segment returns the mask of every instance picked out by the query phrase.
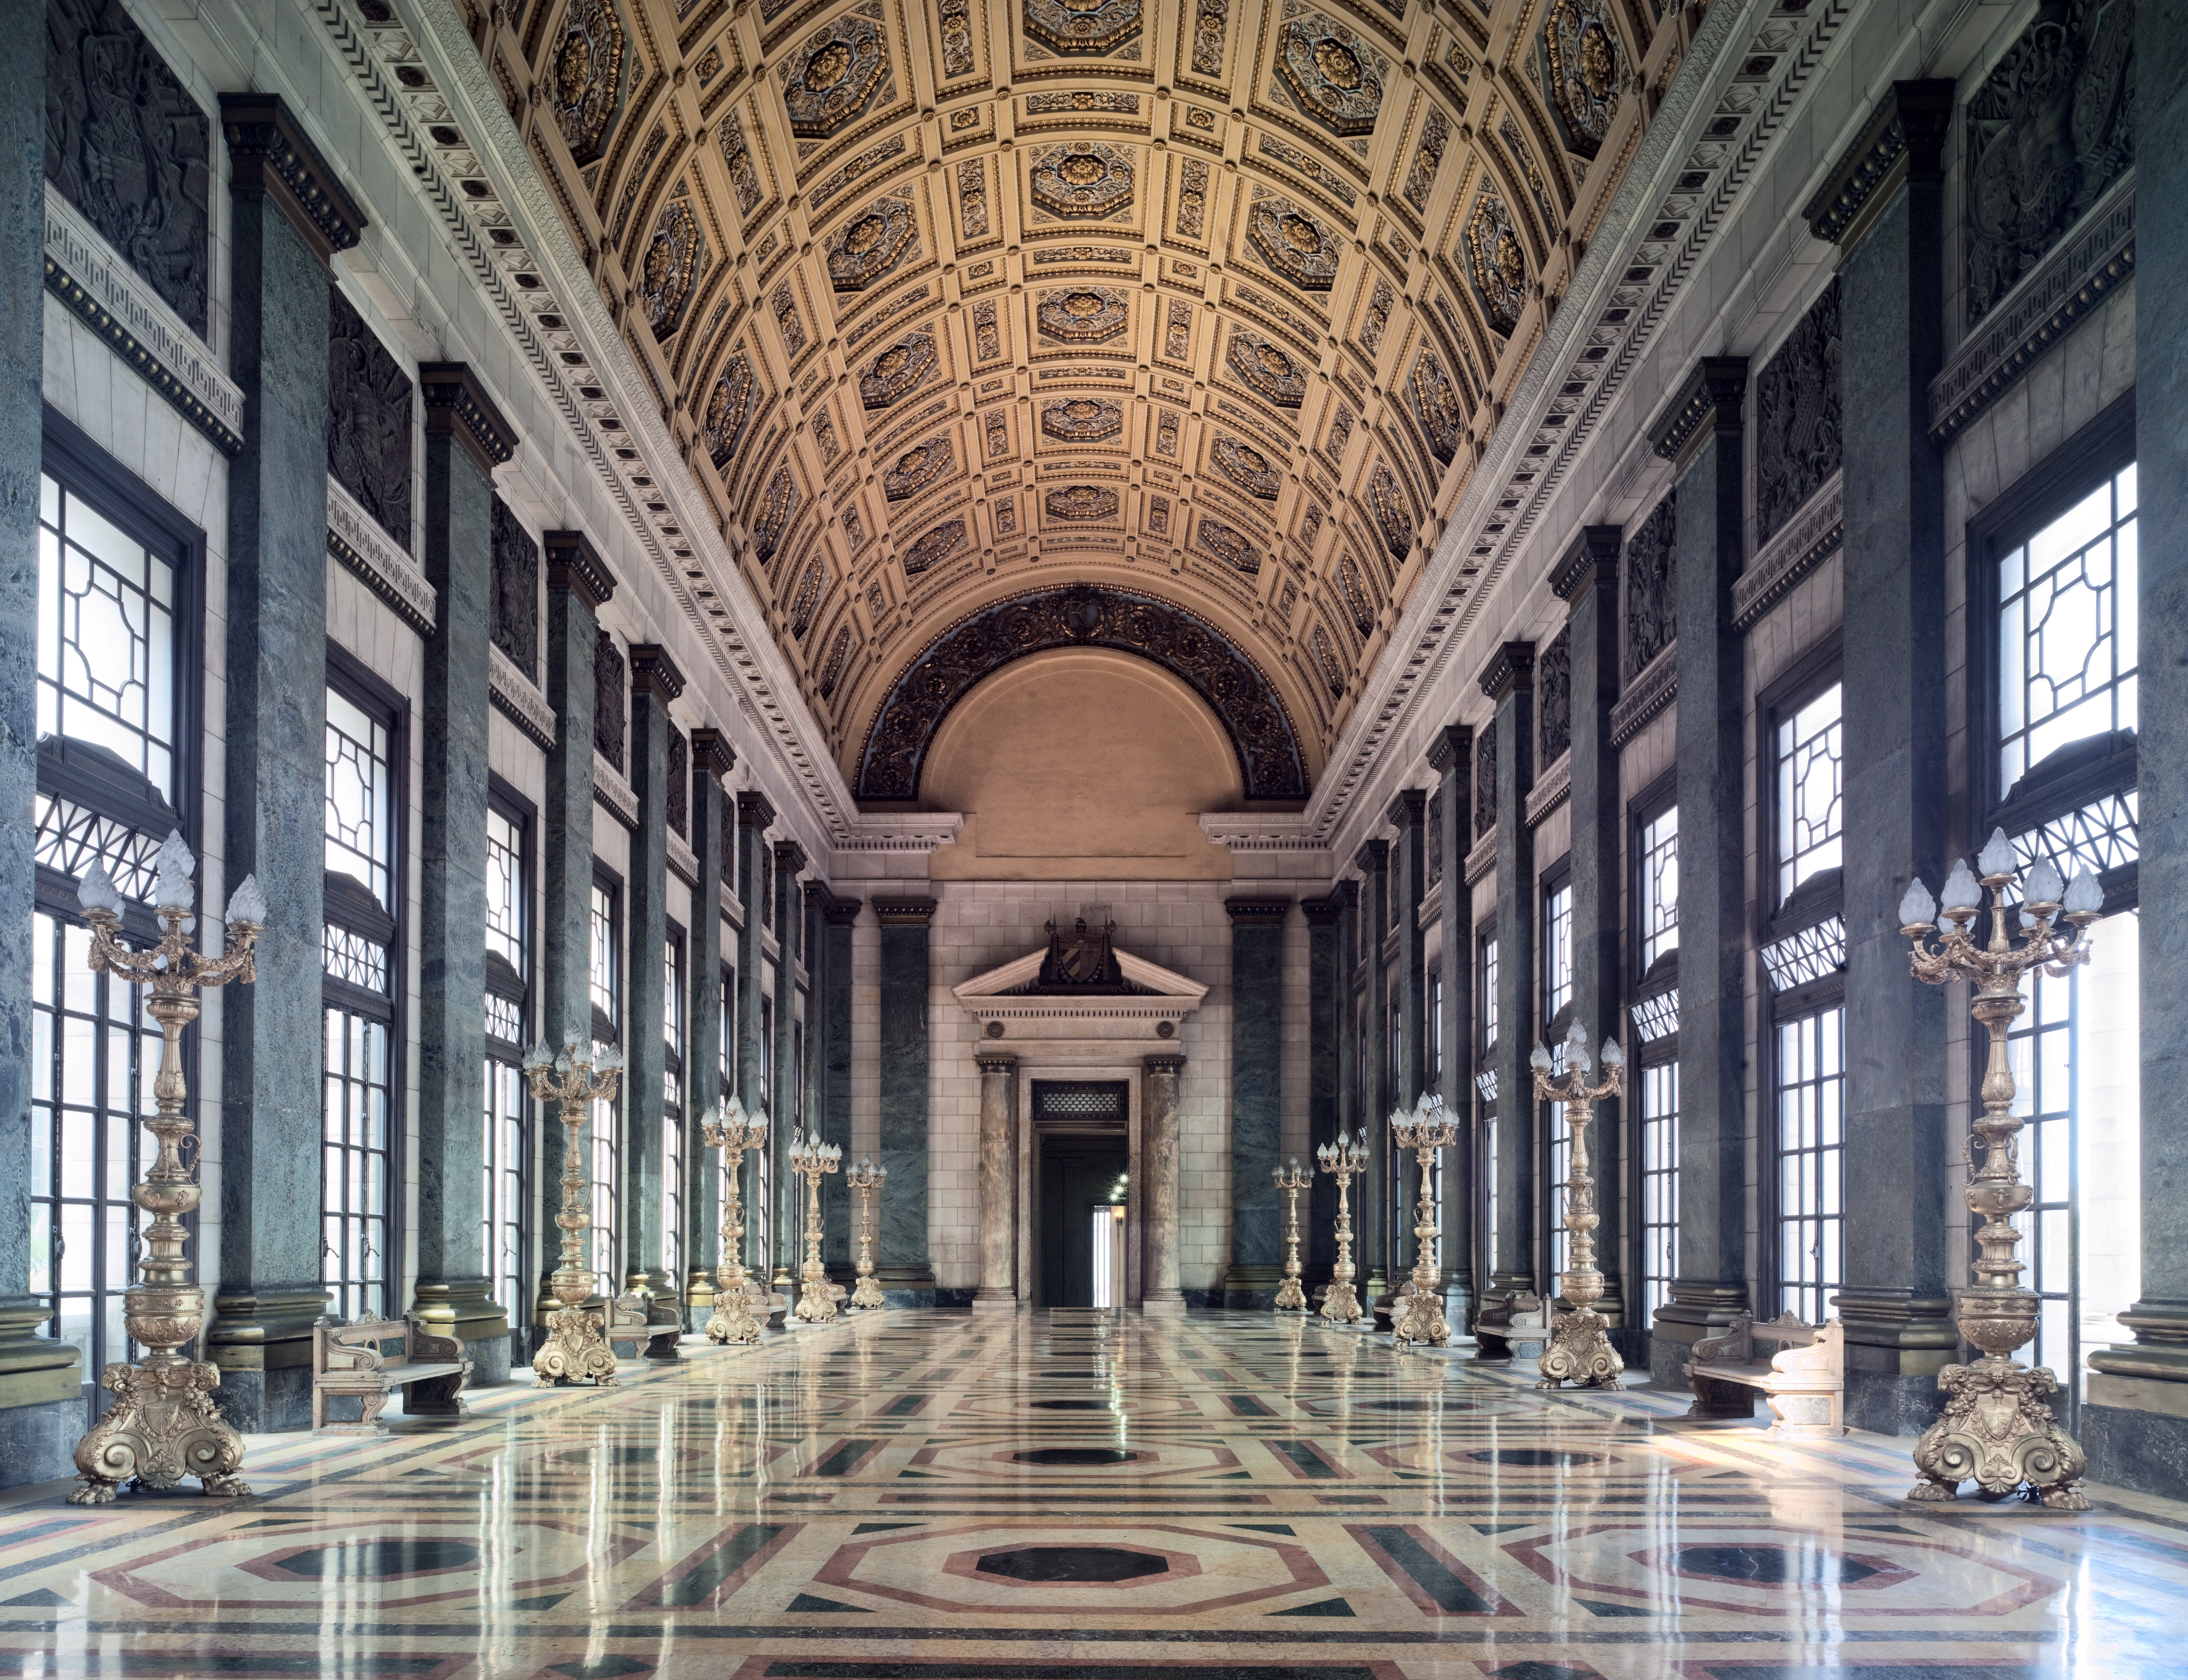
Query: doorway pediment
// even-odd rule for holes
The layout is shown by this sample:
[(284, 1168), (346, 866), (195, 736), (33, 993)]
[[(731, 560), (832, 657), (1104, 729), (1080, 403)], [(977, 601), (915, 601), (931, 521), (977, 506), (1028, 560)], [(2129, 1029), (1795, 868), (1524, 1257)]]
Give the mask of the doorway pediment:
[(1126, 989), (1080, 993), (1036, 990), (1047, 950), (1037, 948), (1024, 956), (955, 986), (953, 994), (969, 1015), (980, 1023), (1028, 1023), (1031, 1035), (1041, 1038), (1109, 1038), (1141, 1036), (1133, 1023), (1181, 1021), (1202, 1003), (1208, 987), (1124, 950), (1114, 950)]

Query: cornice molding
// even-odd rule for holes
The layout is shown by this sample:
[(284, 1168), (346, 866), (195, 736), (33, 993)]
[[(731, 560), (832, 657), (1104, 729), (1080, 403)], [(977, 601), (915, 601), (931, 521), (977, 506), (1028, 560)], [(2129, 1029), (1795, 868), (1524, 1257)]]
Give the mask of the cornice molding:
[(1667, 646), (1626, 685), (1610, 712), (1610, 730), (1613, 747), (1623, 747), (1675, 699), (1678, 692), (1677, 642)]
[(640, 825), (640, 808), (636, 795), (623, 775), (595, 749), (594, 755), (594, 799), (627, 829), (635, 832)]
[(1387, 824), (1401, 831), (1409, 826), (1419, 826), (1424, 823), (1428, 792), (1423, 788), (1401, 789), (1393, 798), (1385, 811), (1384, 820)]
[(740, 826), (763, 832), (772, 826), (777, 818), (775, 808), (764, 794), (755, 790), (740, 791), (736, 796), (737, 820)]
[(1470, 888), (1494, 870), (1497, 858), (1497, 836), (1494, 829), (1480, 838), (1466, 854), (1463, 873), (1467, 886)]
[(774, 842), (772, 851), (777, 880), (796, 877), (805, 871), (809, 860), (803, 847), (795, 839), (783, 838)]
[(633, 643), (629, 649), (629, 661), (633, 697), (650, 695), (665, 707), (682, 695), (685, 685), (684, 676), (663, 647), (654, 643)]
[(1524, 820), (1530, 829), (1539, 825), (1552, 811), (1566, 801), (1571, 791), (1571, 754), (1568, 750), (1539, 774), (1524, 799)]
[(239, 93), (219, 95), (222, 127), (231, 160), (231, 192), (259, 191), (272, 198), (324, 264), (335, 253), (355, 247), (368, 223), (360, 207), (326, 160), (299, 127), (285, 101), (271, 93)]
[(1240, 925), (1280, 925), (1287, 920), (1294, 901), (1289, 898), (1242, 897), (1225, 899), (1224, 908), (1234, 927)]
[(704, 725), (693, 728), (690, 736), (691, 763), (695, 774), (708, 774), (719, 778), (726, 775), (735, 770), (736, 756), (726, 736), (717, 729)]
[(892, 897), (874, 896), (871, 901), (877, 917), (883, 927), (916, 927), (925, 930), (939, 906), (937, 899), (927, 897)]
[(556, 736), (559, 718), (543, 694), (499, 648), (489, 643), (489, 698), (495, 709), (503, 713), (518, 730), (543, 750), (552, 750)]
[(1800, 212), (1816, 238), (1833, 244), (1852, 244), (1865, 224), (1864, 211), (1900, 178), (1934, 183), (1943, 179), (1944, 144), (1954, 108), (1955, 83), (1949, 80), (1897, 81), (1881, 99), (1859, 136), (1841, 155), (1826, 181)]

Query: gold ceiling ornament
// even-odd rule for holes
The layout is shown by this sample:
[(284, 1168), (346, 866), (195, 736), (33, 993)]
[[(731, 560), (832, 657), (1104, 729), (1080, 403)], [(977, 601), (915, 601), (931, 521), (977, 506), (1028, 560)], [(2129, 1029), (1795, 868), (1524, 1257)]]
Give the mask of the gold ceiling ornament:
[(204, 1328), (205, 1291), (191, 1281), (183, 1217), (200, 1207), (203, 1189), (195, 1177), (195, 1149), (184, 1159), (183, 1140), (192, 1139), (180, 1034), (200, 1013), (200, 990), (256, 980), (254, 949), (268, 913), (254, 876), (247, 876), (229, 899), (223, 955), (209, 959), (193, 944), (195, 860), (176, 831), (159, 850), (153, 900), (162, 933), (151, 950), (134, 951), (121, 941), (122, 899), (100, 862), (93, 860), (82, 879), (78, 898), (93, 932), (86, 965), (118, 984), (145, 989), (144, 1011), (162, 1029), (161, 1057), (153, 1087), (158, 1112), (142, 1123), (158, 1140), (156, 1158), (129, 1193), (133, 1204), (152, 1219), (139, 1234), (138, 1281), (123, 1293), (127, 1338), (145, 1350), (137, 1362), (108, 1364), (99, 1380), (116, 1401), (80, 1440), (73, 1452), (79, 1486), (67, 1498), (75, 1506), (110, 1503), (124, 1486), (163, 1491), (195, 1475), (208, 1497), (240, 1497), (251, 1491), (239, 1478), (245, 1448), (240, 1435), (220, 1416), (210, 1395), (220, 1384), (220, 1368), (181, 1353)]
[(859, 381), (863, 407), (870, 410), (888, 408), (901, 399), (936, 372), (940, 364), (933, 335), (923, 330), (912, 331), (877, 353)]
[(1204, 516), (1197, 521), (1196, 539), (1199, 547), (1234, 570), (1248, 575), (1258, 575), (1263, 559), (1255, 544), (1243, 535), (1223, 523)]
[[(1081, 444), (1097, 443), (1119, 436), (1123, 427), (1122, 410), (1117, 403), (1090, 397), (1074, 397), (1047, 403), (1040, 411), (1040, 428), (1045, 435), (1057, 441)], [(990, 415), (990, 429), (1001, 420), (1001, 414)]]
[(836, 135), (871, 109), (888, 77), (890, 66), (883, 32), (875, 21), (858, 12), (849, 12), (809, 36), (780, 70), (784, 100), (792, 133), (803, 139), (825, 139)]
[(1435, 1260), (1438, 1233), (1435, 1159), (1441, 1150), (1458, 1142), (1458, 1122), (1446, 1113), (1440, 1096), (1431, 1094), (1420, 1099), (1410, 1111), (1393, 1111), (1389, 1119), (1396, 1148), (1413, 1150), (1416, 1156), (1419, 1187), (1415, 1226), (1416, 1255), (1406, 1308), (1393, 1328), (1396, 1345), (1447, 1346), (1451, 1331), (1440, 1305), (1441, 1273)]
[(746, 140), (742, 123), (735, 108), (723, 116), (719, 126), (719, 144), (742, 217), (749, 217), (764, 195), (756, 160)]
[(679, 197), (664, 207), (641, 262), (639, 287), (640, 299), (656, 339), (668, 337), (679, 328), (698, 275), (708, 262), (706, 240), (689, 198)]
[(1593, 160), (1607, 138), (1625, 79), (1624, 57), (1616, 25), (1603, 0), (1554, 0), (1542, 28), (1548, 82), (1554, 110), (1561, 121), (1568, 149)]
[(1026, 35), (1057, 54), (1074, 56), (1108, 55), (1139, 36), (1142, 25), (1142, 0), (1024, 0), (1023, 15)]
[(1275, 273), (1305, 291), (1328, 291), (1334, 286), (1341, 242), (1317, 217), (1284, 199), (1271, 197), (1254, 203), (1248, 219), (1248, 237), (1256, 251)]
[(1297, 409), (1302, 405), (1305, 392), (1305, 364), (1272, 341), (1259, 334), (1233, 327), (1227, 347), (1227, 361), (1232, 371), (1257, 395), (1283, 408)]
[(1477, 196), (1462, 235), (1465, 269), (1495, 330), (1508, 336), (1514, 331), (1526, 302), (1527, 268), (1509, 208), (1495, 191), (1484, 190)]
[(562, 138), (573, 160), (582, 166), (599, 158), (621, 100), (627, 47), (623, 31), (614, 6), (605, 0), (571, 0), (549, 63), (546, 87)]
[(1447, 466), (1455, 458), (1464, 438), (1466, 415), (1458, 395), (1435, 353), (1424, 350), (1416, 361), (1409, 382), (1416, 416), (1437, 459)]
[(882, 477), (885, 499), (893, 502), (907, 499), (933, 482), (954, 466), (954, 449), (949, 435), (942, 433), (906, 450)]
[(1588, 1077), (1594, 1067), (1583, 1025), (1574, 1021), (1565, 1046), (1565, 1069), (1553, 1079), (1551, 1052), (1538, 1041), (1530, 1057), (1536, 1098), (1564, 1103), (1571, 1141), (1565, 1219), (1570, 1238), (1569, 1264), (1559, 1277), (1558, 1294), (1572, 1310), (1553, 1314), (1551, 1342), (1540, 1358), (1538, 1390), (1553, 1390), (1564, 1383), (1614, 1390), (1619, 1387), (1624, 1361), (1609, 1340), (1609, 1321), (1593, 1308), (1604, 1292), (1604, 1277), (1596, 1266), (1593, 1233), (1599, 1223), (1588, 1139), (1594, 1102), (1620, 1094), (1623, 1088), (1624, 1053), (1616, 1040), (1606, 1037), (1599, 1051), (1603, 1080), (1591, 1085)]
[(1123, 335), (1129, 318), (1124, 294), (1108, 287), (1084, 287), (1042, 294), (1036, 308), (1036, 320), (1042, 332), (1056, 339), (1070, 343), (1104, 343)]
[(1230, 437), (1219, 437), (1212, 446), (1211, 455), (1217, 467), (1227, 479), (1260, 500), (1276, 501), (1282, 483), (1277, 474), (1260, 451)]
[(1114, 488), (1082, 484), (1076, 484), (1050, 491), (1044, 499), (1044, 510), (1049, 518), (1074, 521), (1104, 521), (1115, 518), (1119, 505), (1118, 493)]
[(1341, 137), (1367, 135), (1373, 131), (1390, 65), (1354, 31), (1316, 12), (1287, 21), (1281, 34), (1277, 64), (1277, 78), (1302, 111)]
[(916, 219), (910, 204), (902, 198), (884, 196), (849, 223), (828, 246), (826, 262), (833, 290), (838, 292), (856, 292), (870, 288), (908, 259), (918, 257)]
[(968, 538), (966, 525), (962, 519), (951, 519), (937, 525), (923, 535), (902, 557), (902, 567), (907, 576), (916, 576), (925, 572), (962, 547)]
[(749, 358), (742, 347), (732, 357), (710, 391), (702, 416), (702, 440), (710, 460), (717, 470), (725, 469), (737, 450), (752, 414), (754, 381)]
[[(1962, 1338), (1982, 1351), (1973, 1365), (1949, 1364), (1938, 1373), (1937, 1387), (1948, 1396), (1943, 1413), (1919, 1439), (1912, 1456), (1920, 1479), (1908, 1497), (1920, 1502), (1951, 1502), (1962, 1481), (1974, 1480), (1990, 1498), (2020, 1494), (2053, 1510), (2089, 1510), (2092, 1503), (2076, 1485), (2087, 1470), (2084, 1452), (2055, 1420), (2048, 1401), (2061, 1387), (2050, 1369), (2021, 1366), (2010, 1356), (2036, 1334), (2040, 1298), (2020, 1285), (2019, 1232), (2011, 1222), (2034, 1198), (2018, 1173), (2017, 1147), (2024, 1120), (2013, 1111), (2017, 1090), (2008, 1046), (2009, 1029), (2023, 1011), (2022, 978), (2033, 969), (2060, 979), (2090, 960), (2086, 929), (2103, 911), (2104, 889), (2086, 869), (2067, 884), (2048, 857), (2039, 857), (2022, 878), (2016, 848), (1999, 828), (1977, 859), (1980, 877), (1958, 859), (1943, 889), (1943, 912), (1919, 877), (1911, 883), (1899, 907), (1901, 930), (1913, 943), (1911, 972), (1927, 984), (1971, 984), (1971, 1013), (1988, 1035), (1988, 1057), (1980, 1091), (1983, 1110), (1971, 1125), (1985, 1159), (1964, 1187), (1965, 1205), (1983, 1221), (1975, 1233), (1977, 1284), (1956, 1292), (1954, 1317)], [(2010, 939), (2007, 896), (2019, 883), (2021, 944)], [(1970, 931), (1989, 895), (1990, 939), (1979, 945)]]
[(541, 1102), (557, 1104), (565, 1133), (561, 1209), (555, 1222), (563, 1233), (559, 1266), (549, 1283), (560, 1309), (548, 1316), (549, 1339), (532, 1361), (537, 1388), (591, 1380), (596, 1387), (616, 1385), (617, 1361), (606, 1339), (604, 1314), (584, 1310), (596, 1291), (597, 1277), (585, 1261), (584, 1233), (591, 1224), (589, 1204), (590, 1189), (583, 1134), (594, 1102), (613, 1102), (619, 1087), (623, 1059), (619, 1048), (572, 1041), (558, 1055), (543, 1043), (527, 1053), (522, 1065), (533, 1097)]
[(1369, 480), (1369, 504), (1386, 550), (1395, 560), (1403, 561), (1411, 549), (1413, 523), (1411, 506), (1388, 463), (1379, 461)]
[(1060, 218), (1081, 220), (1101, 219), (1130, 209), (1133, 200), (1134, 170), (1131, 156), (1120, 149), (1102, 142), (1076, 141), (1046, 150), (1036, 159), (1031, 170), (1030, 194), (1035, 206)]
[(768, 482), (750, 531), (755, 556), (763, 564), (773, 559), (800, 500), (799, 491), (788, 465), (779, 466)]

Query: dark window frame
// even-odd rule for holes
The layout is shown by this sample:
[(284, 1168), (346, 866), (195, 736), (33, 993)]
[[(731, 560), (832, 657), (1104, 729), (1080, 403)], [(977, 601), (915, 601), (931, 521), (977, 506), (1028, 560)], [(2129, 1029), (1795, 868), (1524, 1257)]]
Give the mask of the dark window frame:
[[(1622, 932), (1627, 948), (1625, 967), (1634, 998), (1652, 997), (1677, 985), (1678, 947), (1676, 944), (1653, 965), (1644, 966), (1642, 958), (1646, 937), (1639, 922), (1645, 896), (1643, 837), (1648, 826), (1667, 811), (1678, 808), (1676, 767), (1662, 774), (1627, 802), (1626, 821), (1627, 911)], [(1664, 1042), (1676, 1045), (1676, 1034)]]
[[(1757, 830), (1756, 893), (1750, 907), (1753, 938), (1758, 949), (1843, 913), (1844, 867), (1821, 871), (1800, 886), (1781, 903), (1776, 895), (1780, 864), (1778, 835), (1779, 816), (1778, 730), (1783, 722), (1834, 685), (1843, 685), (1843, 633), (1836, 627), (1816, 640), (1756, 695), (1754, 704)], [(1847, 827), (1842, 816), (1841, 840)]]

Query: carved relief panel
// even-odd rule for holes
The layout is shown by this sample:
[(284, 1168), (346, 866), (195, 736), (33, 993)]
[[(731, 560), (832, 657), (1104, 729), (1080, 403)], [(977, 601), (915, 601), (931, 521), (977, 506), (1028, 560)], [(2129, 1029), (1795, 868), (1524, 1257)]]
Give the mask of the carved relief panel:
[(537, 685), (540, 681), (539, 624), (539, 548), (502, 499), (495, 494), (491, 504), (491, 546), (493, 584), (491, 642), (529, 679)]
[(1669, 492), (1628, 538), (1625, 561), (1626, 640), (1622, 680), (1629, 682), (1677, 638), (1674, 577), (1676, 527), (1676, 493)]
[(1835, 277), (1757, 376), (1756, 386), (1756, 509), (1758, 541), (1768, 541), (1841, 466), (1842, 454), (1840, 380), (1839, 281)]
[(331, 289), (330, 331), (328, 449), (330, 474), (406, 552), (412, 538), (412, 381), (337, 287)]

